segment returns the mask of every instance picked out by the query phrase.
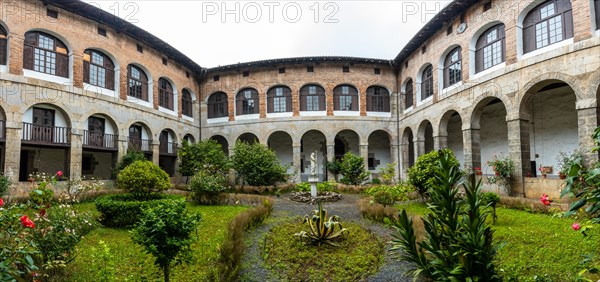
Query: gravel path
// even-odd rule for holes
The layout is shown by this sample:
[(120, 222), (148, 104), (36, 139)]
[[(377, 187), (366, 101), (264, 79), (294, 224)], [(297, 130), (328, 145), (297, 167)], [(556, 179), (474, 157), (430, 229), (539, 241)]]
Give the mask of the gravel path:
[[(265, 223), (249, 232), (246, 237), (246, 243), (248, 248), (242, 260), (242, 268), (240, 272), (240, 281), (280, 281), (270, 270), (266, 269), (264, 262), (260, 254), (263, 247), (265, 234), (273, 227), (293, 217), (302, 217), (307, 214), (316, 209), (316, 205), (311, 206), (307, 204), (299, 203), (290, 200), (287, 194), (277, 198), (272, 215)], [(357, 206), (356, 201), (362, 197), (362, 195), (344, 194), (342, 200), (334, 203), (324, 203), (324, 209), (331, 213), (339, 216), (342, 221), (348, 221), (357, 223), (377, 234), (385, 243), (391, 240), (390, 233), (393, 231), (383, 225), (362, 218)], [(374, 275), (368, 278), (367, 281), (412, 281), (412, 277), (402, 275), (408, 269), (408, 264), (393, 258), (393, 253), (386, 251), (384, 262), (379, 271)]]

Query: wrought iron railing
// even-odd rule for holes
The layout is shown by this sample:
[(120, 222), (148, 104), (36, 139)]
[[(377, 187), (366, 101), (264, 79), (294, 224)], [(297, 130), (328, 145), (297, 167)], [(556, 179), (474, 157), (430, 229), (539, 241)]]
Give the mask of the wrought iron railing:
[(159, 146), (159, 153), (165, 155), (176, 155), (177, 153), (177, 149), (178, 145), (177, 143), (169, 142), (161, 142)]

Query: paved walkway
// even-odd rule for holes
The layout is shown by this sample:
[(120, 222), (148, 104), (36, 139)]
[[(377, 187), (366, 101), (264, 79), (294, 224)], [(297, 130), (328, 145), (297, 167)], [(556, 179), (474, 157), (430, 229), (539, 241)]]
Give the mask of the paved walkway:
[[(299, 203), (290, 200), (287, 194), (277, 198), (272, 215), (264, 224), (250, 231), (246, 238), (247, 250), (242, 260), (242, 268), (240, 273), (241, 281), (280, 281), (270, 270), (265, 268), (264, 262), (260, 254), (263, 247), (265, 234), (272, 228), (290, 218), (303, 216), (310, 213), (314, 209), (316, 209), (316, 205), (311, 206), (307, 204)], [(383, 225), (362, 218), (357, 206), (356, 201), (362, 197), (362, 195), (344, 194), (342, 200), (337, 202), (324, 204), (324, 209), (326, 209), (332, 214), (338, 215), (342, 221), (348, 221), (357, 223), (377, 234), (385, 243), (391, 240), (390, 234), (394, 230)], [(401, 262), (393, 257), (394, 253), (390, 252), (386, 252), (384, 259), (384, 263), (376, 274), (368, 278), (366, 281), (412, 281), (412, 277), (403, 276), (407, 269), (407, 263)]]

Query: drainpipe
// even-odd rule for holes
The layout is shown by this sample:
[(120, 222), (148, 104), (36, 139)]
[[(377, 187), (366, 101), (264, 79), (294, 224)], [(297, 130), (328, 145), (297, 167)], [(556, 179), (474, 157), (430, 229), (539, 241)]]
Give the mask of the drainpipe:
[(400, 109), (400, 89), (398, 81), (399, 81), (399, 76), (400, 72), (399, 67), (395, 66), (392, 60), (390, 63), (394, 68), (396, 77), (395, 84), (395, 90), (397, 94), (396, 99), (396, 121), (397, 149), (397, 155), (398, 165), (397, 163), (398, 171), (398, 180), (401, 181), (401, 176), (403, 169), (403, 160), (401, 160), (401, 150), (400, 143), (401, 145), (400, 138), (400, 126), (399, 122), (400, 118), (399, 119)]

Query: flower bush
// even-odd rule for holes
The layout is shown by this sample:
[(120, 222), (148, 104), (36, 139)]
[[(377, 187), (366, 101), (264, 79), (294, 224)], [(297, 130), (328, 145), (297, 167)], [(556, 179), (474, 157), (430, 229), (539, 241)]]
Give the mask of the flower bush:
[(24, 204), (14, 205), (5, 205), (4, 200), (0, 199), (0, 281), (19, 281), (24, 280), (32, 274), (32, 272), (38, 270), (33, 258), (38, 252), (35, 247), (32, 230), (35, 228), (35, 224), (26, 214), (29, 210), (28, 206)]
[(514, 175), (514, 162), (508, 157), (500, 157), (494, 156), (494, 159), (487, 162), (487, 165), (493, 168), (495, 176), (488, 177), (488, 182), (492, 184), (498, 184), (502, 186), (508, 195), (512, 195), (512, 191), (510, 183)]

